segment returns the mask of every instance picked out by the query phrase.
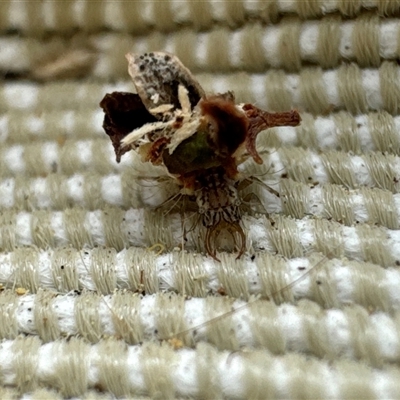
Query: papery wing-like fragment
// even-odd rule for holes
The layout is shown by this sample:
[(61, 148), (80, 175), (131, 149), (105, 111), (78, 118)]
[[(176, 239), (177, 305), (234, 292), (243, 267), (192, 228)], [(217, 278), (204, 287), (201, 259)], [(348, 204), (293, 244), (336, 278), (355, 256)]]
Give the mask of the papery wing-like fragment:
[(140, 55), (130, 53), (126, 55), (129, 63), (128, 69), (129, 73), (132, 78), (138, 94), (146, 108), (150, 110), (164, 104), (172, 104), (176, 109), (181, 107), (178, 96), (178, 89), (179, 85), (183, 85), (188, 91), (191, 106), (194, 107), (204, 95), (204, 91), (198, 82), (176, 56), (162, 52), (153, 52)]
[(121, 140), (134, 129), (141, 127), (145, 124), (156, 121), (155, 117), (147, 111), (140, 98), (137, 94), (122, 92), (114, 92), (110, 94), (106, 94), (100, 103), (100, 106), (103, 110), (105, 114), (103, 125), (105, 131), (110, 138), (114, 147), (117, 162), (120, 162), (121, 156), (130, 150), (130, 147), (121, 147)]

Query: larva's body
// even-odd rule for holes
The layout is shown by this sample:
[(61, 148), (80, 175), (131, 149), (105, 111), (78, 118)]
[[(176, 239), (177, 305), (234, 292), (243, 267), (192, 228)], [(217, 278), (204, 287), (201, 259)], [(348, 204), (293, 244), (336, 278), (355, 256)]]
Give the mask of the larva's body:
[(235, 240), (240, 257), (245, 249), (245, 235), (241, 226), (242, 212), (238, 186), (242, 179), (236, 167), (250, 156), (258, 163), (263, 163), (256, 149), (256, 138), (259, 132), (273, 126), (289, 125), (294, 126), (299, 124), (300, 117), (297, 111), (282, 113), (269, 113), (261, 110), (250, 104), (237, 105), (232, 92), (207, 97), (197, 81), (175, 56), (160, 52), (144, 54), (140, 56), (128, 54), (129, 72), (137, 89), (137, 94), (115, 92), (106, 95), (100, 104), (106, 114), (103, 127), (112, 140), (118, 161), (125, 152), (135, 148), (142, 156), (143, 160), (156, 165), (163, 165), (171, 176), (177, 181), (181, 188), (181, 194), (193, 195), (206, 230), (205, 246), (208, 253), (216, 259), (216, 241), (222, 229), (228, 231)]
[(203, 175), (198, 176), (200, 187), (196, 192), (196, 202), (198, 207), (198, 211), (202, 216), (202, 221), (207, 230), (205, 241), (205, 246), (208, 253), (216, 258), (214, 243), (221, 230), (225, 229), (230, 232), (235, 240), (235, 231), (239, 236), (240, 241), (238, 244), (239, 251), (238, 258), (244, 252), (245, 246), (245, 236), (240, 223), (242, 218), (241, 201), (237, 188), (238, 182), (228, 178), (222, 168), (216, 168)]
[(196, 194), (196, 202), (198, 206), (199, 213), (203, 215), (203, 223), (205, 227), (210, 228), (222, 222), (232, 224), (240, 222), (241, 218), (240, 207), (241, 203), (235, 181), (226, 177), (223, 170), (219, 169), (212, 169), (209, 173), (199, 177), (199, 182), (201, 186)]

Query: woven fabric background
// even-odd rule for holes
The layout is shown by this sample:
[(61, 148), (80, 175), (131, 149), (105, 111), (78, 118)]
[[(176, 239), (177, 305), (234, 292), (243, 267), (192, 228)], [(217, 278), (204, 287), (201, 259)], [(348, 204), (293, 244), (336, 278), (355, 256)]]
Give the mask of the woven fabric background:
[[(349, 399), (400, 398), (400, 0), (243, 0), (31, 1), (5, 0), (0, 2), (0, 260), (0, 399), (123, 398), (335, 398)], [(270, 129), (259, 136), (265, 164), (245, 163), (243, 172), (257, 177), (280, 192), (280, 199), (254, 184), (243, 196), (254, 193), (267, 214), (251, 212), (242, 219), (247, 236), (247, 251), (239, 261), (230, 252), (219, 252), (220, 264), (204, 254), (203, 231), (196, 226), (182, 249), (182, 215), (153, 209), (167, 198), (172, 185), (158, 178), (163, 171), (141, 163), (132, 151), (117, 165), (111, 143), (102, 129), (103, 114), (98, 105), (107, 91), (134, 91), (124, 55), (128, 52), (140, 53), (159, 50), (175, 53), (209, 93), (233, 90), (238, 100), (272, 111), (300, 110), (302, 126)]]

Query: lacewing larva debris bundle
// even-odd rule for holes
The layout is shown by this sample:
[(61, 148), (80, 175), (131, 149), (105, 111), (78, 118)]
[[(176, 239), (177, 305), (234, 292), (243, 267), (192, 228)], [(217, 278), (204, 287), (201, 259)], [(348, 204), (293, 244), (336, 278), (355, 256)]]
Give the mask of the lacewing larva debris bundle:
[(126, 55), (129, 64), (128, 71), (133, 80), (137, 93), (115, 92), (105, 95), (100, 104), (105, 114), (103, 126), (114, 147), (117, 162), (120, 162), (121, 156), (132, 149), (136, 150), (146, 162), (164, 166), (171, 177), (177, 181), (183, 194), (193, 198), (206, 230), (205, 247), (209, 255), (216, 259), (216, 241), (221, 231), (226, 230), (233, 236), (238, 248), (238, 259), (245, 250), (245, 234), (241, 225), (242, 212), (240, 196), (238, 192), (239, 184), (247, 179), (238, 172), (238, 166), (251, 156), (258, 165), (263, 162), (256, 148), (256, 138), (259, 133), (268, 128), (278, 126), (297, 126), (301, 119), (297, 110), (279, 113), (270, 113), (262, 110), (251, 104), (236, 104), (234, 93), (230, 91), (222, 94), (207, 95), (198, 82), (176, 56), (162, 52), (154, 52), (141, 55), (131, 54)]

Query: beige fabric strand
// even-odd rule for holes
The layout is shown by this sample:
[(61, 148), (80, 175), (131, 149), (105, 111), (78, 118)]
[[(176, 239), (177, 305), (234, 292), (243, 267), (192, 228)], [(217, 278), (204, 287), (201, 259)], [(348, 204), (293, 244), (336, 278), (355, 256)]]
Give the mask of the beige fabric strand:
[[(122, 79), (126, 78), (126, 66), (120, 62), (126, 52), (139, 52), (144, 48), (155, 51), (167, 50), (181, 57), (182, 61), (196, 73), (209, 71), (228, 72), (244, 70), (251, 72), (264, 72), (269, 66), (297, 72), (309, 64), (320, 65), (326, 68), (336, 68), (344, 61), (352, 61), (365, 68), (379, 67), (384, 60), (396, 60), (399, 56), (399, 21), (395, 19), (381, 19), (375, 14), (366, 13), (361, 15), (354, 20), (344, 21), (337, 17), (328, 16), (318, 21), (308, 21), (292, 16), (283, 18), (279, 25), (263, 25), (257, 22), (246, 24), (232, 36), (230, 27), (216, 27), (199, 36), (189, 29), (164, 35), (157, 31), (150, 32), (146, 35), (136, 37), (124, 32), (93, 34), (85, 37), (80, 33), (75, 36), (44, 38), (46, 39), (21, 38), (17, 36), (0, 37), (0, 45), (9, 49), (0, 59), (0, 70), (45, 81), (86, 76), (94, 76), (107, 79), (111, 77)], [(233, 49), (235, 56), (230, 56)]]
[[(249, 393), (260, 393), (267, 388), (276, 396), (285, 397), (290, 394), (298, 396), (313, 397), (319, 395), (326, 397), (333, 397), (340, 393), (341, 397), (346, 398), (371, 396), (377, 389), (374, 378), (383, 380), (385, 384), (380, 386), (380, 391), (391, 397), (397, 393), (399, 373), (389, 365), (379, 370), (349, 360), (323, 361), (293, 353), (276, 357), (265, 351), (238, 351), (234, 357), (241, 370), (235, 373), (236, 381), (235, 386), (229, 385), (229, 377), (217, 368), (217, 364), (229, 366), (232, 355), (225, 351), (218, 351), (205, 344), (196, 349), (183, 352), (176, 352), (169, 346), (150, 343), (140, 347), (125, 345), (118, 341), (110, 339), (91, 346), (78, 339), (68, 341), (58, 341), (37, 347), (30, 346), (30, 338), (16, 340), (4, 342), (1, 354), (10, 358), (15, 354), (14, 345), (19, 344), (27, 355), (18, 367), (13, 365), (1, 366), (0, 373), (3, 380), (13, 385), (23, 376), (24, 370), (31, 357), (37, 357), (43, 367), (32, 371), (36, 382), (32, 389), (37, 390), (39, 385), (44, 384), (66, 396), (82, 395), (88, 390), (101, 386), (104, 390), (117, 392), (121, 395), (132, 395), (136, 393), (146, 393), (153, 397), (158, 393), (165, 393), (171, 396), (197, 396), (199, 392), (197, 379), (204, 381), (204, 369), (196, 367), (207, 361), (209, 369), (218, 371), (218, 377), (223, 383), (220, 389), (225, 396), (230, 396), (240, 393), (243, 398), (248, 397)], [(281, 368), (287, 371), (290, 385), (283, 388), (279, 383), (279, 377), (271, 371)], [(184, 378), (184, 374), (190, 374), (190, 380), (185, 387), (176, 385), (179, 380)], [(266, 387), (265, 376), (255, 372), (264, 370), (265, 365), (270, 365)], [(107, 361), (116, 354), (120, 355), (119, 361), (112, 364)], [(332, 384), (332, 376), (337, 376), (340, 384)], [(185, 373), (183, 367), (190, 359), (193, 363), (187, 367)], [(70, 385), (78, 379), (82, 385)], [(216, 386), (211, 385), (210, 390), (215, 394)], [(356, 378), (360, 385), (355, 387), (353, 383)], [(62, 355), (56, 362), (55, 354)], [(64, 380), (65, 375), (73, 379)], [(159, 374), (163, 376), (163, 380), (158, 379)], [(321, 384), (330, 381), (331, 385)], [(84, 356), (90, 350), (89, 357)]]

